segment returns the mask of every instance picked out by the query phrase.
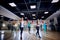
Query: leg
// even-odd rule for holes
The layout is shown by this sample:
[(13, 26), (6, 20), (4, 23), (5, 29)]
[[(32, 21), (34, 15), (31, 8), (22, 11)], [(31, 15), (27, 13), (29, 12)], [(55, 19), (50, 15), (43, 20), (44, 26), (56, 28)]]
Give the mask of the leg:
[(29, 30), (30, 32), (30, 28), (29, 26)]
[(39, 35), (39, 30), (37, 30), (37, 34)]
[(21, 40), (22, 40), (22, 38), (23, 28), (21, 28), (21, 38), (20, 36)]
[(36, 26), (37, 33), (36, 31), (36, 36), (38, 32), (37, 27)]
[(22, 38), (23, 29), (22, 27), (21, 30), (21, 36)]
[(20, 34), (22, 38), (22, 28), (19, 30), (21, 30)]
[(30, 26), (29, 28), (29, 34), (30, 32)]
[(37, 32), (39, 37), (40, 39), (39, 30), (39, 26)]

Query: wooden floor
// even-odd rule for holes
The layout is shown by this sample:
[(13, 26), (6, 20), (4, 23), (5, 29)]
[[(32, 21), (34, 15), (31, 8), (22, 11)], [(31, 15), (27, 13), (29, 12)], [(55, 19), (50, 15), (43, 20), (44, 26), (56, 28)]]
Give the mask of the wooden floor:
[(60, 40), (60, 32), (50, 31), (48, 31), (45, 36), (45, 33), (42, 32), (44, 37), (45, 37), (49, 40), (49, 39), (52, 40)]
[[(34, 34), (37, 32), (33, 31), (35, 32), (31, 31), (30, 35), (28, 32), (29, 31), (24, 31), (23, 33), (22, 40), (60, 40), (60, 33), (58, 32), (51, 31), (47, 31), (47, 33), (44, 33), (44, 31), (40, 31), (40, 34), (41, 38), (40, 38)], [(9, 31), (5, 31), (4, 34), (4, 40), (20, 40), (20, 31), (12, 31), (14, 32)], [(1, 33), (1, 35), (2, 35), (2, 34)], [(1, 40), (2, 40), (2, 39), (1, 38)]]

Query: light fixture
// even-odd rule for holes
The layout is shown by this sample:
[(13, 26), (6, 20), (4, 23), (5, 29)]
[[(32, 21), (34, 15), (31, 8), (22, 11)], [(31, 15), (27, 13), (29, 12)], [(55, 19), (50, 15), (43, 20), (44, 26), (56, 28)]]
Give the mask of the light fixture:
[(14, 3), (10, 3), (8, 4), (12, 7), (16, 7), (16, 4)]
[(24, 15), (24, 13), (21, 13), (21, 15)]
[(27, 19), (27, 17), (24, 18)]
[(31, 9), (35, 9), (36, 7), (36, 5), (31, 5), (30, 7)]
[(32, 16), (35, 16), (35, 14), (32, 14)]
[(48, 14), (50, 12), (44, 12), (44, 14)]
[(40, 17), (43, 18), (44, 18), (44, 16)]
[(34, 17), (33, 19), (35, 19)]
[(60, 0), (52, 0), (51, 4), (52, 3), (56, 3)]
[(4, 28), (6, 26), (4, 22), (2, 25)]

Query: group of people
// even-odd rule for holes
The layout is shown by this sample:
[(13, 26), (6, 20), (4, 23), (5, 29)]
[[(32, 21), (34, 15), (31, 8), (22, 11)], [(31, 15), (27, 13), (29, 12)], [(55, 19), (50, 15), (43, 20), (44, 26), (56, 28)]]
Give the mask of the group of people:
[[(18, 28), (13, 26), (11, 27), (11, 25), (8, 24), (9, 25), (8, 28), (10, 30), (10, 27), (11, 27), (11, 30), (16, 30), (16, 29), (19, 29), (20, 30), (20, 35), (21, 35), (21, 37), (20, 38), (22, 39), (22, 34), (25, 26), (24, 26), (24, 19), (22, 18), (19, 20), (19, 25), (18, 25)], [(44, 32), (46, 32), (47, 29), (47, 26), (46, 23), (44, 22), (44, 24), (42, 25), (42, 23), (40, 23), (39, 19), (36, 22), (35, 28), (36, 28), (37, 32), (36, 32), (36, 35), (38, 35), (39, 36), (39, 38), (41, 38), (39, 34), (39, 30), (42, 30), (42, 26), (44, 26)], [(30, 33), (30, 30), (31, 30), (31, 25), (33, 21), (31, 22), (29, 20), (27, 22), (28, 31)], [(17, 26), (15, 25), (16, 22), (13, 22), (13, 25)], [(10, 26), (10, 27), (9, 27)]]

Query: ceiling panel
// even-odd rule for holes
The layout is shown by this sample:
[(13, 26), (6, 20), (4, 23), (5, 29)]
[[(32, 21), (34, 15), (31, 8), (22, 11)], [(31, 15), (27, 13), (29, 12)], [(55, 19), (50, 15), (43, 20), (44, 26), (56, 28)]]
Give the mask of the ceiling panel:
[[(16, 15), (20, 17), (24, 17), (25, 18), (26, 17), (31, 20), (33, 20), (34, 17), (32, 15), (34, 12), (36, 14), (35, 18), (37, 19), (41, 19), (45, 20), (47, 18), (55, 12), (60, 9), (60, 5), (59, 7), (60, 4), (60, 0), (59, 1), (59, 2), (55, 3), (51, 3), (52, 0), (2, 0), (0, 1), (0, 5), (1, 5), (6, 8), (12, 12)], [(14, 7), (12, 7), (7, 3), (10, 3), (13, 2), (18, 6)], [(30, 6), (32, 5), (36, 5), (36, 8), (35, 9), (31, 9)], [(46, 11), (50, 12), (48, 14), (44, 14), (45, 11), (46, 13)], [(21, 16), (23, 15), (20, 15), (20, 13), (24, 13), (26, 15)], [(40, 18), (43, 16), (44, 16), (44, 18)]]

